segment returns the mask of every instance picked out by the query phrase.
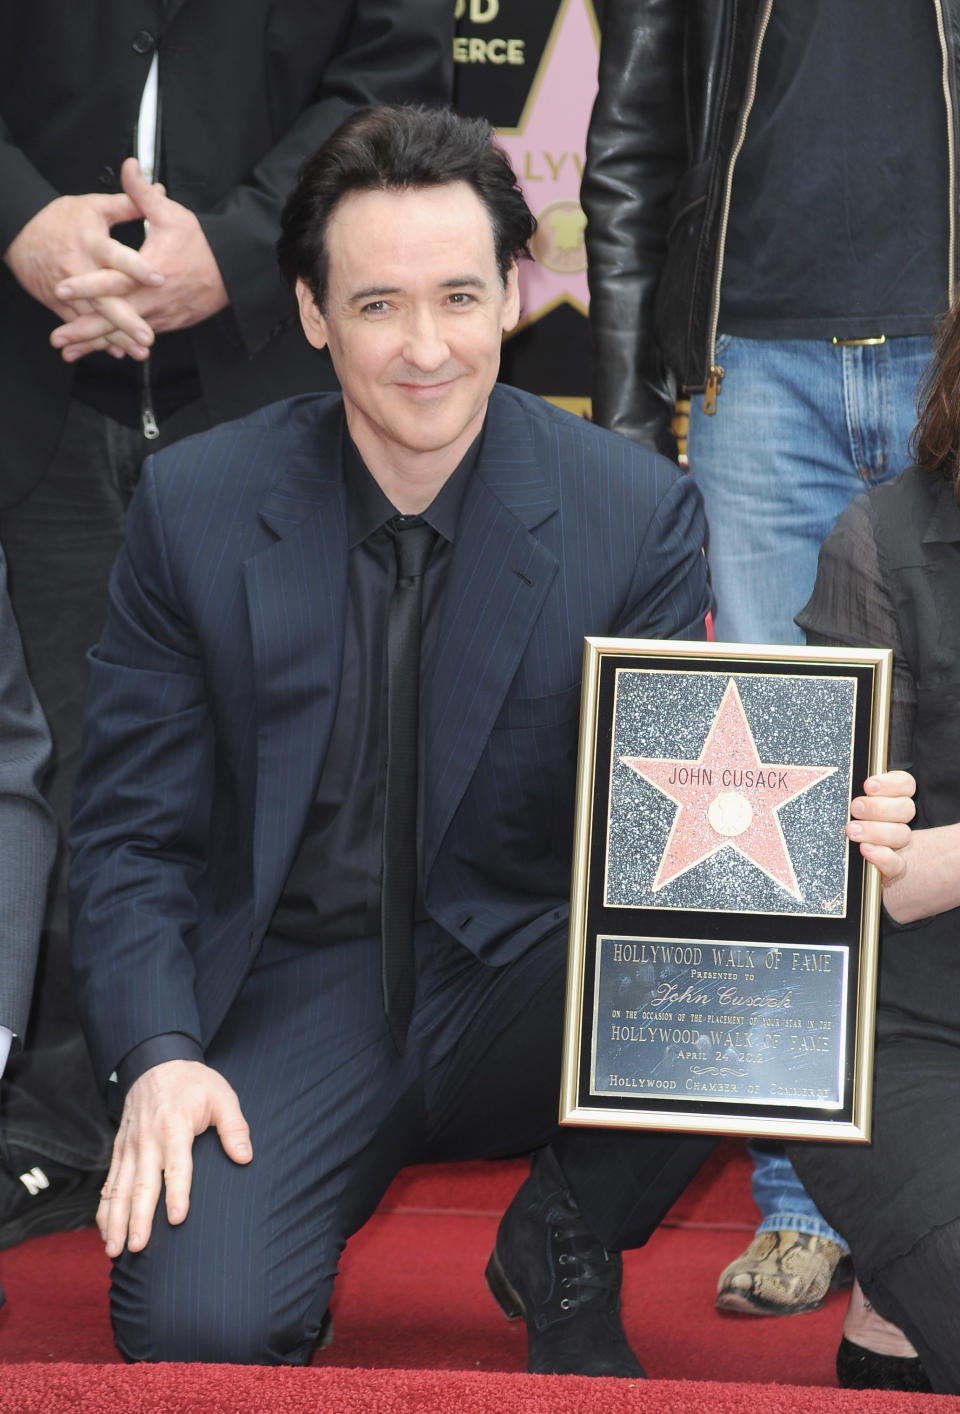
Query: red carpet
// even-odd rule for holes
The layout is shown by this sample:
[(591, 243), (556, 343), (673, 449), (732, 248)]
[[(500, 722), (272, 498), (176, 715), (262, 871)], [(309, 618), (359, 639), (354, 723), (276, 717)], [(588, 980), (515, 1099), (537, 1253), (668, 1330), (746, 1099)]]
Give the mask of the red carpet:
[(736, 1146), (727, 1145), (687, 1194), (646, 1249), (625, 1258), (624, 1317), (629, 1336), (651, 1376), (650, 1384), (525, 1376), (524, 1329), (502, 1319), (481, 1278), (500, 1215), (525, 1172), (522, 1164), (438, 1166), (406, 1171), (392, 1186), (379, 1212), (346, 1249), (334, 1302), (335, 1342), (307, 1371), (185, 1366), (126, 1368), (112, 1347), (106, 1309), (108, 1265), (94, 1231), (40, 1238), (0, 1255), (0, 1277), (9, 1298), (0, 1318), (0, 1409), (28, 1414), (59, 1410), (164, 1411), (375, 1411), (450, 1410), (456, 1414), (624, 1409), (642, 1414), (707, 1411), (765, 1414), (788, 1410), (833, 1414), (848, 1410), (960, 1412), (960, 1398), (854, 1394), (836, 1390), (832, 1364), (847, 1298), (835, 1293), (820, 1313), (780, 1320), (722, 1316), (711, 1305), (717, 1272), (742, 1249), (755, 1221), (745, 1160)]
[(301, 1414), (498, 1414), (708, 1414), (918, 1414), (955, 1414), (959, 1401), (952, 1397), (828, 1391), (767, 1385), (735, 1385), (674, 1381), (640, 1383), (572, 1377), (378, 1370), (279, 1370), (225, 1366), (112, 1367), (93, 1371), (90, 1366), (53, 1364), (0, 1367), (0, 1407), (21, 1414), (52, 1414), (70, 1410), (91, 1414)]

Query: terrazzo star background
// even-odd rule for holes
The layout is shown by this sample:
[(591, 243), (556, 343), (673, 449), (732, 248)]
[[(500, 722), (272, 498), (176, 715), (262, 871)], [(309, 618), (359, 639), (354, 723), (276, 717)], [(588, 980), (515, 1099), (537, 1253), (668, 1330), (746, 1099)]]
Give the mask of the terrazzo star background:
[[(845, 913), (848, 851), (843, 827), (848, 815), (855, 683), (853, 679), (714, 672), (666, 672), (627, 668), (618, 673), (615, 715), (605, 889), (605, 906), (836, 916)], [(692, 854), (679, 874), (662, 867), (672, 833), (689, 810), (620, 758), (694, 763), (701, 757), (732, 677), (761, 763), (835, 769), (778, 807), (776, 814), (797, 887), (786, 887), (782, 871), (765, 869), (737, 844), (738, 836), (707, 828), (716, 848), (697, 861)], [(754, 763), (738, 759), (729, 765), (740, 769)]]

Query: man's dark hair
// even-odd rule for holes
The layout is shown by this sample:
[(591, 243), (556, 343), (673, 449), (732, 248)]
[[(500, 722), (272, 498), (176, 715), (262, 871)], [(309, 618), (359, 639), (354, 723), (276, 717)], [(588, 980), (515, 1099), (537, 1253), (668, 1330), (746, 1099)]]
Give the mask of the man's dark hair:
[(349, 193), (379, 190), (398, 191), (465, 182), (476, 192), (489, 214), (499, 275), (504, 282), (511, 262), (529, 253), (528, 245), (536, 226), (506, 154), (494, 144), (492, 130), (485, 119), (464, 117), (446, 109), (411, 106), (376, 106), (353, 113), (305, 163), (281, 216), (281, 236), (276, 246), (282, 275), (292, 287), (300, 277), (308, 284), (319, 309), (324, 310), (328, 272), (327, 225), (338, 203)]

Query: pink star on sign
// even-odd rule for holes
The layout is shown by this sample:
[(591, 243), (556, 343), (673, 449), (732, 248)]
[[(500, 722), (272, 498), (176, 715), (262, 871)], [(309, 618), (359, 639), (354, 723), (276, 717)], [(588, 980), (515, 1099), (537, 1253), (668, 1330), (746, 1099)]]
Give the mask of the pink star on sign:
[(620, 761), (674, 801), (678, 807), (651, 891), (655, 891), (724, 848), (734, 848), (798, 900), (802, 897), (779, 818), (781, 807), (836, 771), (836, 766), (806, 766), (761, 762), (734, 678), (730, 679), (698, 759), (621, 757)]

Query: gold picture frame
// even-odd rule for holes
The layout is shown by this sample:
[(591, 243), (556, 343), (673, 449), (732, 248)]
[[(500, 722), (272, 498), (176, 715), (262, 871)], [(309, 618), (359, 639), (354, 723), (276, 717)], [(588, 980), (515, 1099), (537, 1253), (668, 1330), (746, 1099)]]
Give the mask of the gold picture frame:
[(852, 795), (885, 766), (891, 677), (890, 651), (590, 638), (585, 640), (561, 1106), (561, 1123), (805, 1138), (869, 1141), (880, 894), (879, 876), (844, 835)]

